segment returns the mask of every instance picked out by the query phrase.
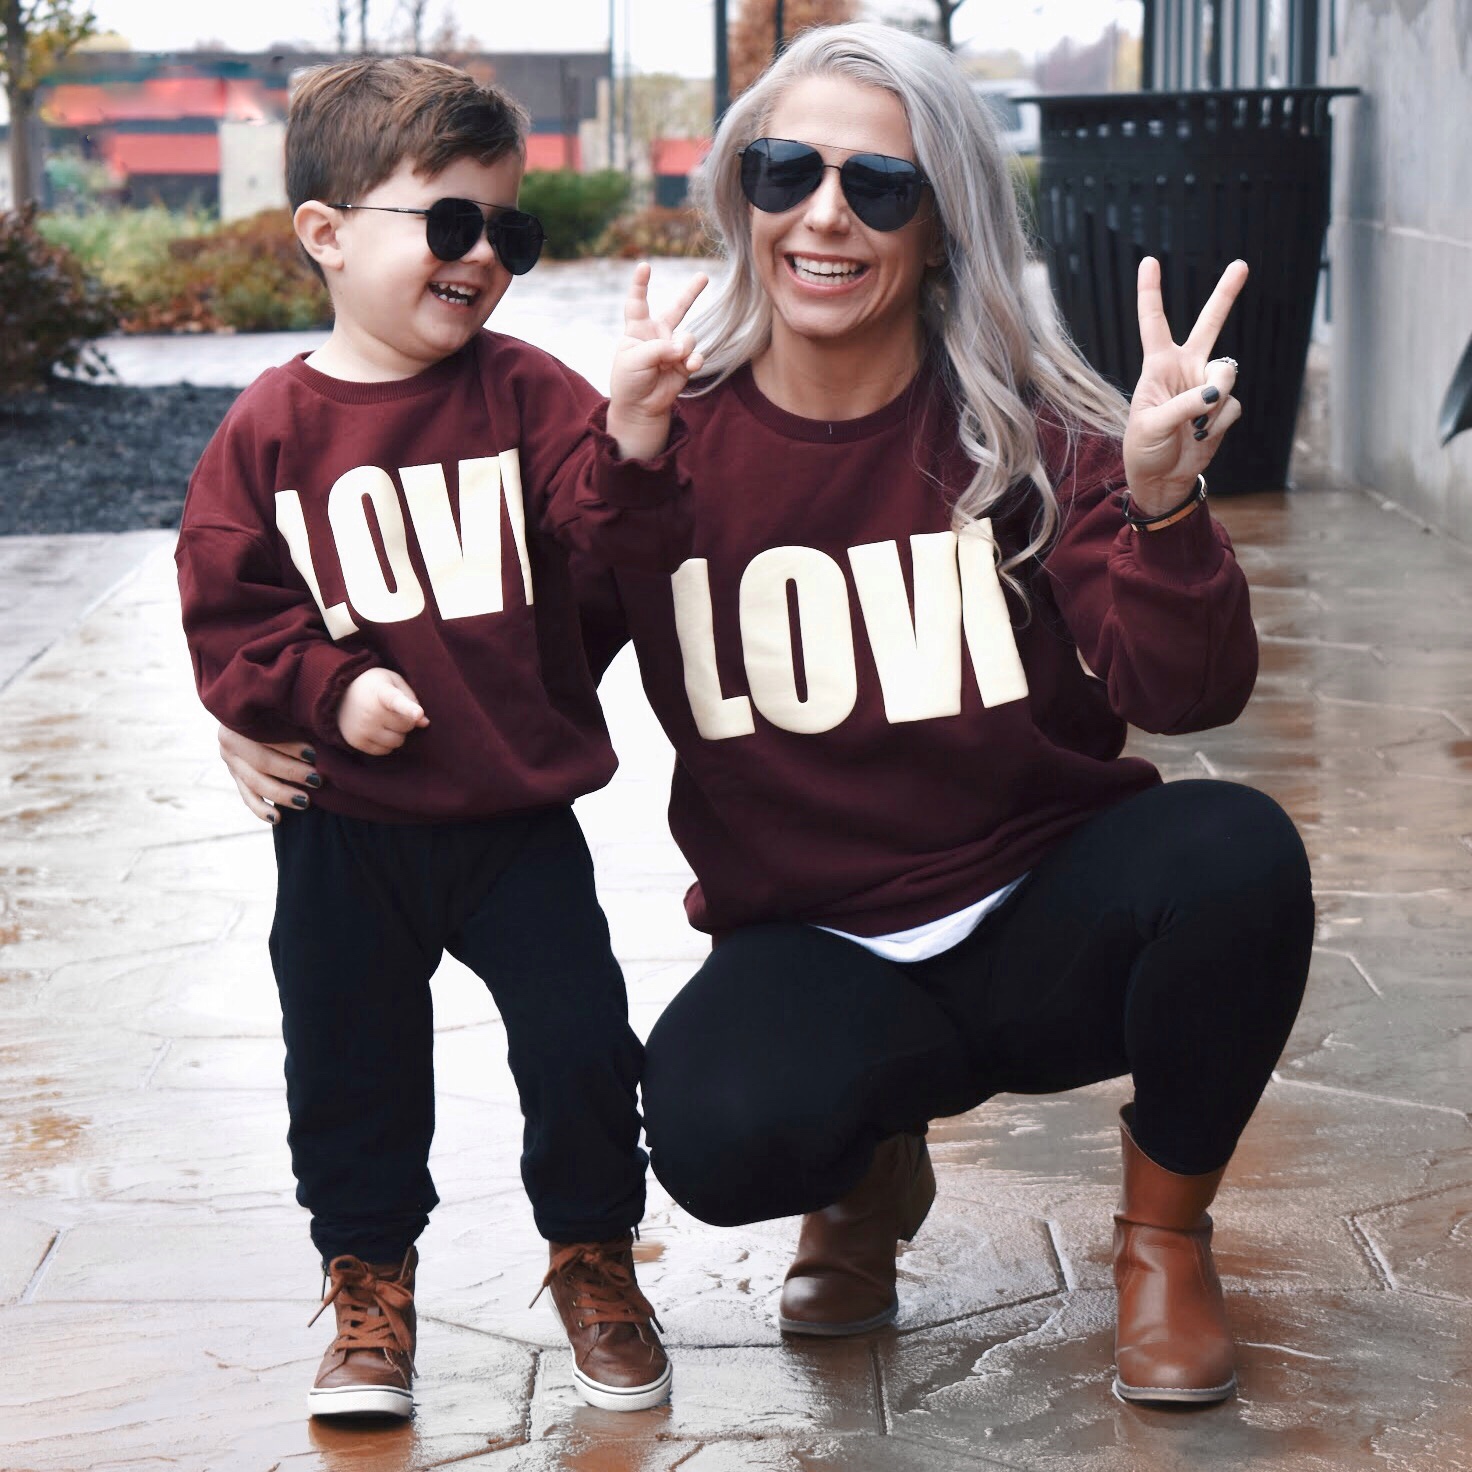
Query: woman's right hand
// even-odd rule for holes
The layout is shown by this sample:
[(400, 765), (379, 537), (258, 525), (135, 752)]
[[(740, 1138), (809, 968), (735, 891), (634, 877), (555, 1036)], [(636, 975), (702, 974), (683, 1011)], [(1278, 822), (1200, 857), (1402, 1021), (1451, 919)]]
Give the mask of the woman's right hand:
[(283, 813), (307, 807), (311, 801), (307, 790), (323, 784), (313, 765), (315, 754), (310, 747), (297, 743), (265, 744), (245, 737), (222, 725), (217, 730), (220, 753), (246, 807), (260, 819), (275, 825)]

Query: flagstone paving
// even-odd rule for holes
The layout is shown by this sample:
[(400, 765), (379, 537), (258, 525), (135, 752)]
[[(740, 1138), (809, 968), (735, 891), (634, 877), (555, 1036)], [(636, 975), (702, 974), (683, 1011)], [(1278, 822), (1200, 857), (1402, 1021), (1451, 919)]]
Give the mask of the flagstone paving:
[[(1110, 1394), (1109, 1219), (1117, 1186), (1116, 1083), (1043, 1099), (1006, 1096), (933, 1129), (939, 1203), (902, 1261), (899, 1325), (852, 1342), (784, 1342), (772, 1314), (795, 1222), (721, 1231), (691, 1220), (654, 1185), (639, 1258), (677, 1367), (670, 1406), (620, 1417), (579, 1403), (547, 1300), (528, 1308), (546, 1260), (516, 1175), (520, 1127), (498, 1019), (480, 983), (448, 960), (435, 980), (440, 1114), (433, 1164), (443, 1204), (422, 1241), (419, 1411), (409, 1425), (352, 1429), (308, 1422), (303, 1403), (325, 1327), (307, 1328), (320, 1280), (288, 1171), (278, 1015), (265, 946), (274, 886), (268, 833), (238, 802), (195, 698), (177, 616), (168, 534), (0, 541), (6, 624), (0, 635), (0, 1161), (0, 1468), (38, 1472), (126, 1469), (370, 1472), (437, 1467), (594, 1472), (914, 1472), (985, 1467), (1143, 1472), (1250, 1467), (1299, 1472), (1459, 1472), (1472, 1464), (1472, 553), (1359, 493), (1312, 478), (1293, 492), (1219, 502), (1251, 581), (1265, 658), (1255, 701), (1230, 730), (1133, 743), (1173, 777), (1212, 774), (1261, 786), (1286, 805), (1304, 833), (1316, 874), (1318, 941), (1303, 1015), (1218, 1199), (1218, 1252), (1241, 1349), (1241, 1394), (1210, 1410), (1168, 1411), (1123, 1405)], [(623, 768), (610, 788), (580, 803), (638, 1028), (646, 1030), (704, 952), (679, 907), (687, 872), (662, 819), (669, 756), (625, 654), (603, 684)]]

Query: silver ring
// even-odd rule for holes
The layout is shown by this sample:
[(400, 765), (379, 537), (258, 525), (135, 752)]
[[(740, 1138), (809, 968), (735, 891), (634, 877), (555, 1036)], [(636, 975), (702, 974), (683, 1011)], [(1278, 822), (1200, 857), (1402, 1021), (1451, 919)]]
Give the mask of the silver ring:
[(1236, 360), (1227, 356), (1224, 356), (1211, 360), (1212, 363), (1218, 363), (1230, 366), (1235, 372), (1239, 366)]

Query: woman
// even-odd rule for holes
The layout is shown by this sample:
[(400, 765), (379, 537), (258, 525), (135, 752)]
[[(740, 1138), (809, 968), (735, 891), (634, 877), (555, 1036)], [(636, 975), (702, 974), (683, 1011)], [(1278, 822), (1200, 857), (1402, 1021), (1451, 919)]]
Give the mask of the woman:
[[(643, 1093), (653, 1169), (678, 1202), (718, 1225), (803, 1213), (799, 1248), (781, 1293), (780, 1327), (797, 1335), (862, 1333), (895, 1318), (895, 1244), (919, 1230), (935, 1193), (923, 1136), (929, 1119), (970, 1109), (999, 1091), (1052, 1092), (1130, 1073), (1136, 1095), (1122, 1115), (1123, 1194), (1115, 1220), (1116, 1392), (1125, 1399), (1211, 1403), (1235, 1389), (1233, 1350), (1211, 1257), (1209, 1204), (1293, 1024), (1307, 971), (1313, 916), (1307, 864), (1292, 823), (1262, 794), (1218, 781), (1163, 784), (1149, 763), (1120, 756), (1127, 724), (1178, 733), (1230, 722), (1251, 693), (1257, 655), (1244, 582), (1226, 536), (1205, 511), (1203, 470), (1238, 413), (1233, 362), (1208, 356), (1247, 270), (1231, 265), (1184, 343), (1175, 345), (1161, 308), (1157, 263), (1141, 262), (1138, 301), (1145, 370), (1128, 410), (1029, 303), (1015, 196), (991, 126), (947, 52), (899, 31), (863, 24), (809, 31), (726, 114), (702, 178), (703, 200), (732, 260), (731, 284), (699, 332), (710, 376), (682, 405), (697, 527), (692, 555), (672, 578), (619, 575), (618, 592), (650, 699), (677, 751), (670, 826), (698, 877), (686, 907), (717, 944), (649, 1037)], [(247, 801), (287, 797), (306, 769), (222, 735)]]

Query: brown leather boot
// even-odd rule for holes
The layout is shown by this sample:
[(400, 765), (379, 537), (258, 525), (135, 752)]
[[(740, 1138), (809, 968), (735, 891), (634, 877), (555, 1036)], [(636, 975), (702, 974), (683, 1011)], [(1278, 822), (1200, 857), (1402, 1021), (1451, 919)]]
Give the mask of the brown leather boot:
[(1212, 1220), (1207, 1213), (1226, 1168), (1201, 1175), (1183, 1176), (1157, 1165), (1138, 1147), (1122, 1114), (1123, 1191), (1115, 1222), (1113, 1268), (1118, 1297), (1115, 1394), (1124, 1400), (1211, 1403), (1230, 1397), (1236, 1386), (1234, 1348), (1211, 1250)]
[(412, 1410), (416, 1320), (413, 1296), (417, 1251), (411, 1246), (401, 1264), (368, 1264), (351, 1255), (337, 1256), (329, 1265), (330, 1288), (310, 1323), (314, 1323), (330, 1303), (335, 1308), (337, 1335), (324, 1357), (307, 1400), (311, 1416), (382, 1415), (407, 1418)]
[(797, 1252), (786, 1276), (779, 1306), (779, 1328), (787, 1333), (833, 1337), (867, 1332), (894, 1321), (898, 1311), (895, 1263), (898, 1239), (911, 1240), (925, 1219), (935, 1198), (935, 1178), (923, 1135), (893, 1135), (877, 1147), (869, 1170), (855, 1188), (831, 1206), (803, 1217)]
[(636, 1282), (631, 1233), (619, 1238), (600, 1243), (549, 1244), (550, 1262), (541, 1289), (551, 1288), (553, 1301), (572, 1347), (575, 1385), (584, 1400), (598, 1408), (620, 1411), (642, 1410), (663, 1403), (670, 1394), (673, 1373), (657, 1333), (658, 1321)]

